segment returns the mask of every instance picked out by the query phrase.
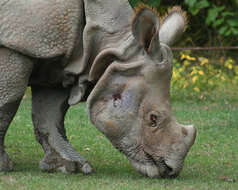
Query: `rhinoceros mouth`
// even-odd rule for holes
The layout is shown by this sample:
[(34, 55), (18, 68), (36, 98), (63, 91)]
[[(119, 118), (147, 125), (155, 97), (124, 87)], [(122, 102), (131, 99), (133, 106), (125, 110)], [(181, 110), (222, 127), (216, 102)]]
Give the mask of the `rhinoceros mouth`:
[(169, 166), (166, 163), (164, 158), (162, 157), (159, 158), (158, 161), (153, 158), (152, 156), (147, 153), (146, 154), (146, 155), (154, 165), (158, 168), (159, 168), (159, 170), (161, 177), (165, 177), (171, 173), (173, 169)]
[(154, 159), (151, 155), (147, 154), (147, 156), (151, 161), (152, 162), (153, 162), (155, 166), (159, 169), (159, 173), (162, 178), (174, 178), (178, 176), (178, 173), (174, 173), (173, 168), (167, 164), (166, 159), (162, 157), (161, 157), (157, 160)]
[(172, 170), (174, 169), (168, 165), (165, 158), (161, 157), (159, 159), (155, 159), (150, 155), (147, 153), (145, 153), (146, 158), (146, 162), (141, 162), (137, 160), (130, 159), (130, 160), (132, 164), (138, 172), (139, 172), (146, 176), (153, 178), (157, 177), (168, 178), (176, 178), (178, 175), (178, 173), (176, 173)]
[(176, 168), (176, 169), (170, 166), (171, 162), (165, 158), (161, 156), (156, 155), (152, 155), (148, 153), (144, 150), (143, 145), (136, 143), (133, 144), (133, 147), (132, 145), (128, 146), (128, 145), (121, 142), (118, 144), (116, 144), (112, 142), (112, 143), (117, 150), (125, 155), (135, 169), (140, 173), (148, 177), (154, 178), (158, 177), (167, 178), (174, 178), (178, 176), (180, 169), (180, 167)]

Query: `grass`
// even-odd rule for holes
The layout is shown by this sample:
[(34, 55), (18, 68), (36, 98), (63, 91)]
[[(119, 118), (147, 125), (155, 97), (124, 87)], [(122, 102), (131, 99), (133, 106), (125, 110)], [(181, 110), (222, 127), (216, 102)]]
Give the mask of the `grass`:
[(94, 174), (87, 176), (79, 174), (45, 173), (39, 170), (38, 163), (43, 156), (43, 152), (39, 144), (35, 141), (31, 119), (31, 106), (30, 97), (24, 99), (18, 112), (8, 131), (6, 139), (6, 148), (8, 152), (15, 164), (15, 171), (8, 173), (0, 173), (0, 189), (17, 190), (46, 189), (65, 189), (69, 190), (74, 189), (96, 189), (111, 190), (115, 189), (128, 190), (140, 189), (160, 190), (214, 190), (238, 190), (238, 101), (233, 99), (232, 101), (222, 100), (215, 102), (184, 102), (174, 101), (173, 106), (174, 112), (179, 122), (187, 124), (194, 123), (198, 130), (198, 136), (195, 145), (193, 146), (186, 159), (184, 168), (179, 177), (171, 180), (167, 179), (151, 179), (143, 177), (135, 171), (124, 156), (116, 151), (108, 141), (89, 123), (84, 104), (70, 108), (66, 118), (66, 125), (68, 137), (70, 141), (78, 152), (91, 162), (96, 170)]

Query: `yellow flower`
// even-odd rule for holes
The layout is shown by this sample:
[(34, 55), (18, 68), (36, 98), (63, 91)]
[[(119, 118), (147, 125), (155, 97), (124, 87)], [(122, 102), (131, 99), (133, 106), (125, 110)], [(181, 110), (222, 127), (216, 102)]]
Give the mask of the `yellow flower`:
[(191, 61), (195, 61), (197, 59), (194, 57), (192, 57), (188, 55), (184, 54), (182, 54), (180, 58), (181, 60), (186, 59)]
[(173, 71), (173, 78), (177, 79), (179, 76), (179, 74), (175, 71)]
[(177, 70), (180, 72), (184, 71), (184, 68), (182, 67)]
[(200, 91), (201, 90), (197, 87), (193, 88), (194, 90), (195, 91), (199, 93)]
[(198, 73), (197, 72), (197, 68), (198, 67), (194, 66), (193, 65), (191, 75)]
[(180, 58), (181, 60), (185, 59), (186, 55), (184, 54), (182, 54)]
[(232, 63), (233, 61), (230, 57), (227, 61), (227, 63)]
[(185, 84), (183, 86), (184, 90), (188, 85), (188, 83), (186, 81)]
[(200, 58), (201, 63), (200, 64), (202, 67), (205, 63), (206, 64), (209, 62), (207, 58)]
[(233, 64), (233, 60), (230, 58), (228, 59), (227, 59), (225, 63), (225, 67), (226, 67), (231, 70), (233, 67), (232, 62)]
[(237, 76), (238, 74), (238, 66), (235, 66), (234, 70), (236, 74)]
[(186, 59), (191, 61), (195, 61), (197, 59), (194, 57), (192, 57), (188, 55), (187, 54)]
[(231, 70), (233, 68), (232, 64), (228, 64), (227, 67), (227, 68)]
[(214, 85), (214, 82), (210, 80), (208, 82), (211, 86)]
[(221, 79), (223, 81), (225, 81), (226, 80), (224, 76), (222, 76)]
[(201, 75), (204, 75), (204, 72), (201, 70), (197, 72)]
[(188, 66), (192, 63), (186, 60), (184, 62), (184, 66)]
[(197, 75), (192, 78), (192, 82), (195, 83), (197, 81), (198, 77)]

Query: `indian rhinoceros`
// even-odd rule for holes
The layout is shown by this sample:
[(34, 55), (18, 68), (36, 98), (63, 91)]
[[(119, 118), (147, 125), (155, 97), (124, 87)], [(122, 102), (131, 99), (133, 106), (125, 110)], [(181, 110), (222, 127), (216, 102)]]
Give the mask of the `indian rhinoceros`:
[(45, 153), (44, 157), (40, 162), (40, 168), (45, 171), (80, 172), (87, 174), (93, 171), (92, 166), (80, 155), (73, 148), (67, 139), (64, 126), (64, 116), (70, 106), (87, 100), (87, 108), (91, 122), (108, 138), (114, 147), (124, 154), (139, 172), (150, 177), (176, 177), (182, 169), (185, 157), (196, 137), (196, 130), (193, 125), (186, 126), (177, 123), (170, 104), (170, 82), (172, 74), (172, 53), (169, 47), (181, 36), (186, 24), (185, 16), (178, 7), (171, 9), (161, 23), (156, 11), (144, 5), (139, 6), (136, 12), (131, 8), (127, 0), (0, 0), (0, 171), (9, 171), (13, 170), (13, 163), (4, 149), (4, 138), (10, 123), (14, 117), (27, 86), (31, 86), (32, 94), (32, 117), (36, 139), (41, 145)]

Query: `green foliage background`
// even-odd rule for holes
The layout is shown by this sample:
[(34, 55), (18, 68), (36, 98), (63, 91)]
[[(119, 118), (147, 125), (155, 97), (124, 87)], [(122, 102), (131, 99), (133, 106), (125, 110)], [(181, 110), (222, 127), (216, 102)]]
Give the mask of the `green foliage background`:
[(130, 4), (134, 7), (140, 3), (144, 3), (157, 8), (162, 15), (166, 12), (168, 8), (177, 5), (181, 6), (187, 13), (189, 23), (184, 39), (180, 43), (180, 45), (193, 46), (200, 46), (233, 45), (237, 45), (238, 41), (238, 0), (231, 0), (227, 1), (217, 0), (168, 0), (129, 0)]

